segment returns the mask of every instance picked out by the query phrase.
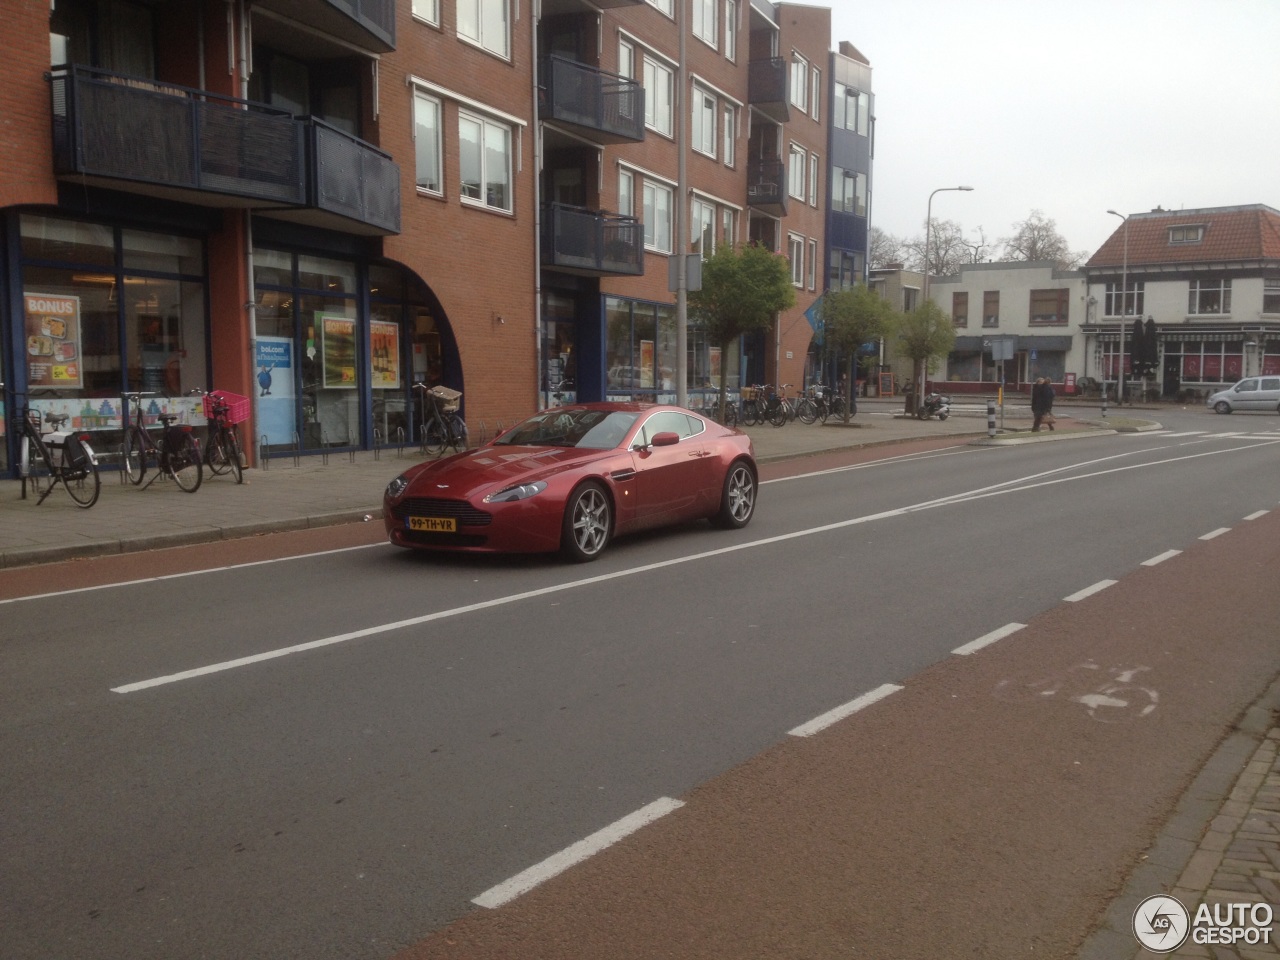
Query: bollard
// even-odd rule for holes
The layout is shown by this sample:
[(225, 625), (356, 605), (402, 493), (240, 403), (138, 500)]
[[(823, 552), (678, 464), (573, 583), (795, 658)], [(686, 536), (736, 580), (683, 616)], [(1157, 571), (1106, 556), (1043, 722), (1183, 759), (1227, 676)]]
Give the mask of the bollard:
[(1101, 416), (1105, 419), (1108, 415), (1108, 392), (1104, 386), (1102, 394), (1101, 409)]
[(987, 404), (987, 429), (989, 437), (996, 437), (995, 407), (995, 403), (994, 399), (988, 399)]

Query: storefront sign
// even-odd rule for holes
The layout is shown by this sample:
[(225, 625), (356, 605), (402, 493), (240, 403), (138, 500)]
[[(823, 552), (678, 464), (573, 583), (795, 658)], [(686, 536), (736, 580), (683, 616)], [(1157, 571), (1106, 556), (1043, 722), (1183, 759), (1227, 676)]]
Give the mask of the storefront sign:
[(394, 322), (370, 320), (371, 347), (370, 352), (371, 374), (371, 384), (373, 389), (397, 388), (401, 386), (400, 343), (400, 325)]
[(24, 300), (28, 387), (37, 388), (82, 388), (80, 297), (34, 293), (25, 293)]
[(317, 313), (316, 318), (320, 325), (323, 386), (327, 389), (341, 388), (354, 390), (357, 386), (356, 367), (355, 321), (342, 316)]
[(260, 336), (255, 340), (254, 359), (257, 388), (255, 395), (257, 433), (266, 437), (266, 442), (271, 445), (291, 444), (295, 433), (295, 382), (293, 364), (293, 342), (290, 338)]

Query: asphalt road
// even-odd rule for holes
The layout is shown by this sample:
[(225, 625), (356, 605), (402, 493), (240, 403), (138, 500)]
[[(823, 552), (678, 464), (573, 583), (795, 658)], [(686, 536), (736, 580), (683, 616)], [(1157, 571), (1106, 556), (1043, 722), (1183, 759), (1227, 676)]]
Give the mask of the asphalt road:
[[(866, 451), (769, 468), (757, 517), (745, 531), (712, 532), (703, 525), (622, 541), (585, 569), (547, 560), (446, 560), (362, 544), (367, 526), (288, 541), (344, 550), (268, 562), (271, 539), (113, 561), (114, 579), (153, 577), (150, 565), (191, 575), (5, 603), (0, 745), (8, 768), (0, 792), (3, 957), (387, 957), (422, 940), (413, 956), (657, 956), (835, 956), (1068, 956), (1210, 747), (1274, 674), (1276, 519), (1276, 421), (1196, 417), (1196, 435), (1141, 434), (1026, 446)], [(663, 797), (685, 805), (599, 858), (493, 910), (472, 903), (516, 875)], [(906, 688), (810, 739), (787, 732), (888, 683)], [(1037, 682), (1085, 676), (1088, 695), (1125, 701), (1120, 724)], [(901, 938), (905, 913), (939, 920), (951, 943)], [(1028, 625), (969, 657), (951, 651), (1015, 623)], [(979, 900), (1012, 912), (975, 920)]]

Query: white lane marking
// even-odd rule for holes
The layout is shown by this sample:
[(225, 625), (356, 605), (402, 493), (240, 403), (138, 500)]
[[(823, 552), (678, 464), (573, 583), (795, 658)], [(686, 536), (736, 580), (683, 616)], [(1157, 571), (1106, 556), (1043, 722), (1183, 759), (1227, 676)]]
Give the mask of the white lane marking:
[(683, 801), (663, 797), (653, 802), (540, 862), (474, 898), (472, 902), (481, 907), (493, 909), (501, 906), (621, 840), (645, 826), (683, 806)]
[(1154, 566), (1167, 560), (1179, 555), (1182, 551), (1175, 549), (1169, 549), (1142, 562), (1141, 565), (1148, 566)]
[(243, 569), (258, 566), (379, 547), (390, 547), (386, 542), (374, 543), (289, 556), (279, 558), (206, 568), (180, 573), (161, 575), (98, 585), (4, 599), (0, 599), (0, 605), (26, 601), (44, 599), (100, 590), (132, 586), (211, 573)]
[(1262, 509), (1248, 515), (1243, 518), (1244, 520), (1249, 521), (1256, 520), (1266, 515), (1271, 511), (1268, 509)]
[(861, 463), (829, 468), (760, 481), (761, 486), (866, 469), (906, 461), (932, 459), (937, 457), (980, 454), (989, 452), (990, 448), (971, 448), (962, 449), (951, 449), (904, 454)]
[(813, 527), (620, 570), (611, 573), (558, 584), (358, 630), (165, 676), (112, 688), (113, 692), (128, 693), (220, 672), (355, 639), (371, 636), (550, 594), (688, 563), (937, 508), (990, 497), (1036, 489), (1043, 486), (1079, 481), (1140, 468), (1161, 466), (1167, 463), (1235, 453), (1245, 449), (1237, 447), (1226, 450), (1188, 454), (1146, 464), (1135, 464), (1096, 471), (1076, 477), (1067, 477), (1029, 482), (1063, 471), (1128, 456), (1122, 454), (1048, 471), (985, 488)]
[(956, 655), (969, 655), (1024, 628), (1025, 624), (1013, 622), (973, 640), (953, 650), (952, 653)]
[(1230, 532), (1230, 528), (1222, 527), (1224, 528), (1218, 528), (1199, 537), (1200, 540), (1211, 540), (1224, 534)]
[(899, 685), (886, 683), (847, 703), (833, 709), (789, 731), (789, 735), (800, 737), (811, 736), (858, 711), (875, 703), (904, 688)]
[(1077, 602), (1087, 598), (1117, 583), (1117, 580), (1107, 579), (1103, 579), (1090, 586), (1083, 589), (1064, 598), (1065, 602)]

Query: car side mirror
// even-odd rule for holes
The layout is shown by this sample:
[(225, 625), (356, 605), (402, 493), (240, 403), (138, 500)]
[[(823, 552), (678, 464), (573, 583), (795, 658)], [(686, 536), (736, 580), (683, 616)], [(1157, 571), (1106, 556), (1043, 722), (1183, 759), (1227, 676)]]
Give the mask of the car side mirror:
[(651, 445), (657, 447), (674, 445), (678, 443), (680, 439), (678, 433), (667, 431), (669, 432), (660, 432), (654, 435), (651, 441)]

